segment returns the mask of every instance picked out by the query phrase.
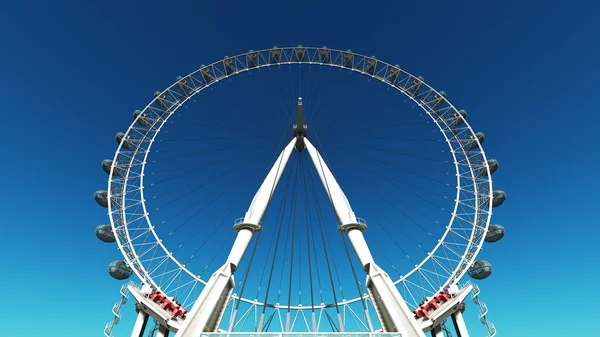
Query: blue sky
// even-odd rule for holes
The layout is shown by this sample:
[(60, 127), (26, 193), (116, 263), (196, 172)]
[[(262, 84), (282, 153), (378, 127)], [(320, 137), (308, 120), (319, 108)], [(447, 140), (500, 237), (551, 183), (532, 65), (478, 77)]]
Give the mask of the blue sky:
[[(102, 245), (93, 234), (94, 226), (107, 221), (105, 212), (93, 202), (92, 192), (105, 186), (106, 178), (99, 166), (102, 159), (111, 157), (115, 149), (114, 132), (123, 131), (131, 122), (131, 112), (146, 105), (155, 90), (162, 90), (180, 76), (225, 56), (273, 46), (327, 46), (371, 55), (400, 66), (447, 93), (455, 106), (469, 110), (469, 123), (486, 134), (485, 150), (502, 165), (493, 179), (509, 196), (493, 217), (507, 228), (507, 237), (481, 253), (494, 264), (494, 275), (479, 283), (492, 320), (503, 336), (558, 336), (583, 334), (587, 326), (554, 315), (574, 317), (579, 301), (597, 301), (595, 243), (599, 233), (596, 224), (594, 190), (600, 187), (595, 173), (598, 117), (596, 103), (598, 45), (600, 29), (594, 19), (598, 7), (578, 1), (545, 3), (506, 1), (499, 5), (470, 1), (450, 4), (441, 2), (368, 4), (361, 2), (298, 2), (197, 4), (181, 2), (62, 2), (6, 3), (0, 15), (0, 33), (3, 43), (0, 83), (4, 118), (0, 138), (3, 145), (5, 177), (2, 220), (6, 239), (0, 250), (3, 261), (2, 293), (18, 301), (0, 311), (3, 317), (10, 317), (7, 335), (31, 336), (42, 333), (65, 336), (98, 336), (109, 318), (121, 284), (106, 274), (106, 265), (121, 256), (114, 246)], [(116, 333), (127, 335), (133, 313), (130, 305)], [(585, 309), (589, 318), (600, 312), (592, 307)], [(476, 319), (473, 335), (482, 333)], [(30, 315), (40, 315), (36, 324), (32, 324)]]

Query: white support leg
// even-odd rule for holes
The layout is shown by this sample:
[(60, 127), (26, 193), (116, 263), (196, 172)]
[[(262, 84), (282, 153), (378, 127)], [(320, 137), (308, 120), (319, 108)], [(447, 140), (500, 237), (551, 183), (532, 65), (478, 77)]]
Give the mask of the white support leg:
[(292, 151), (296, 143), (295, 137), (285, 148), (282, 152), (266, 177), (252, 201), (247, 213), (244, 218), (244, 223), (249, 223), (257, 225), (259, 224), (274, 192), (277, 184), (286, 166)]
[(306, 147), (326, 191), (333, 205), (338, 218), (342, 224), (349, 223), (357, 223), (355, 215), (350, 206), (349, 202), (326, 164), (316, 149), (306, 137), (304, 141)]
[(441, 325), (436, 325), (431, 331), (431, 336), (434, 337), (444, 337), (443, 332)]
[(161, 324), (157, 332), (156, 337), (168, 337), (169, 333), (169, 331), (167, 327)]
[(469, 337), (469, 336), (465, 322), (461, 311), (459, 310), (454, 313), (451, 317), (457, 334), (457, 337)]
[[(285, 168), (296, 143), (295, 137), (282, 152), (266, 177), (252, 201), (242, 223), (236, 224), (233, 229), (238, 232), (237, 236), (226, 262), (220, 269), (211, 276), (175, 337), (198, 337), (204, 332), (216, 332), (224, 315), (225, 309), (234, 287), (233, 274), (237, 268), (252, 238), (254, 232), (261, 230), (261, 221), (272, 196)], [(234, 312), (231, 325), (235, 322), (235, 312)]]
[(137, 318), (132, 332), (131, 337), (143, 337), (147, 324), (148, 318), (148, 314), (142, 310), (140, 310)]
[(304, 143), (334, 208), (336, 214), (340, 222), (340, 230), (345, 231), (364, 269), (368, 274), (367, 281), (367, 288), (370, 294), (375, 309), (385, 332), (399, 332), (404, 337), (425, 337), (424, 333), (387, 273), (376, 265), (364, 238), (363, 233), (366, 229), (366, 225), (358, 223), (355, 215), (344, 193), (319, 153), (306, 137)]

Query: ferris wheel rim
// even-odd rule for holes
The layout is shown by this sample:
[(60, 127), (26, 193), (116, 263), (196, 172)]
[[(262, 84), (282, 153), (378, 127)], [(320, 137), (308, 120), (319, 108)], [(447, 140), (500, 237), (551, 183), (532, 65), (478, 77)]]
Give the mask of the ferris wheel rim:
[[(420, 78), (413, 75), (398, 66), (394, 66), (376, 59), (349, 51), (345, 51), (323, 47), (293, 47), (279, 48), (274, 48), (251, 51), (222, 59), (194, 71), (178, 80), (161, 92), (142, 110), (142, 114), (153, 111), (153, 105), (164, 96), (171, 93), (183, 79), (192, 81), (194, 75), (202, 76), (202, 71), (206, 69), (212, 70), (213, 80), (196, 88), (166, 109), (165, 114), (154, 119), (148, 131), (158, 126), (144, 151), (140, 183), (140, 201), (148, 227), (157, 243), (171, 261), (196, 281), (205, 285), (206, 281), (193, 273), (177, 260), (162, 242), (155, 230), (146, 208), (143, 183), (145, 166), (150, 149), (162, 127), (179, 108), (201, 91), (226, 78), (249, 71), (266, 67), (299, 64), (328, 66), (358, 73), (382, 81), (412, 100), (432, 119), (443, 135), (450, 148), (457, 173), (457, 198), (452, 216), (441, 238), (424, 259), (411, 270), (393, 282), (397, 285), (419, 270), (428, 261), (443, 244), (445, 238), (452, 228), (460, 200), (460, 175), (456, 156), (452, 143), (440, 125), (441, 121), (451, 131), (446, 118), (435, 118), (429, 106), (419, 101), (397, 82), (390, 82), (384, 77), (365, 71), (367, 60), (372, 60), (388, 69), (394, 69), (410, 80), (418, 80), (431, 93), (439, 96), (448, 107), (447, 111), (458, 111), (446, 98)], [(141, 263), (134, 247), (127, 227), (126, 198), (122, 199), (116, 210), (112, 209), (113, 203), (112, 190), (114, 179), (113, 172), (120, 156), (124, 154), (124, 143), (135, 129), (137, 120), (135, 119), (125, 133), (123, 141), (118, 145), (109, 177), (108, 188), (109, 218), (119, 249), (135, 274), (144, 282), (151, 284), (157, 288), (161, 288), (152, 278)], [(482, 169), (470, 166), (470, 171), (474, 184), (476, 198), (475, 203), (476, 212), (482, 212), (485, 224), (477, 225), (478, 216), (472, 223), (473, 229), (468, 241), (468, 247), (464, 249), (460, 262), (442, 286), (441, 289), (461, 279), (480, 251), (491, 220), (492, 202), (487, 203), (487, 211), (479, 206), (479, 194), (475, 169)], [(307, 53), (312, 50), (316, 56), (323, 50), (329, 55), (336, 52), (339, 58), (349, 54), (352, 58), (351, 67), (347, 67), (332, 60), (321, 62), (300, 59), (295, 61), (290, 59), (273, 63), (268, 61), (261, 63), (259, 58), (254, 66), (245, 66), (221, 77), (214, 76), (215, 66), (230, 60), (239, 61), (242, 57), (247, 63), (251, 54), (259, 57), (271, 53), (278, 49), (284, 56), (286, 51), (294, 53), (300, 50)], [(479, 140), (467, 120), (463, 118), (465, 129), (472, 137), (477, 146), (488, 174), (485, 178), (488, 188), (487, 198), (492, 198), (492, 181), (486, 156)], [(125, 195), (131, 165), (128, 166), (122, 195)], [(115, 225), (115, 214), (122, 215), (122, 226)], [(134, 152), (124, 155), (133, 158), (144, 141), (140, 141)], [(362, 59), (363, 68), (359, 69), (360, 61), (355, 65), (354, 58)], [(476, 235), (476, 227), (481, 227), (482, 231)], [(461, 151), (465, 150), (461, 144)], [(149, 132), (142, 135), (146, 137)], [(250, 303), (255, 301), (245, 300)]]

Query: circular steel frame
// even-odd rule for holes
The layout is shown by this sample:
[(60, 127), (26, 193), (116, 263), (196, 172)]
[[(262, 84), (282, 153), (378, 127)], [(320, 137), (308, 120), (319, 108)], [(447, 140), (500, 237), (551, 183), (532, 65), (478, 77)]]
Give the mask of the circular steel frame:
[[(115, 154), (108, 183), (109, 216), (118, 246), (126, 261), (140, 279), (160, 290), (164, 287), (150, 276), (143, 263), (144, 250), (134, 244), (136, 237), (150, 233), (157, 242), (146, 245), (162, 249), (165, 254), (158, 266), (170, 261), (180, 268), (178, 272), (187, 274), (200, 283), (206, 284), (206, 280), (194, 274), (172, 256), (155, 231), (145, 205), (144, 192), (144, 170), (151, 147), (162, 127), (173, 113), (193, 96), (211, 85), (236, 74), (264, 67), (292, 64), (306, 64), (337, 67), (357, 72), (383, 82), (401, 92), (424, 110), (438, 127), (450, 149), (456, 170), (457, 190), (454, 210), (445, 232), (427, 257), (412, 270), (398, 279), (394, 283), (410, 282), (409, 277), (417, 273), (428, 263), (441, 264), (436, 258), (435, 253), (447, 244), (445, 240), (456, 224), (457, 219), (470, 224), (470, 234), (465, 248), (454, 270), (450, 272), (444, 283), (436, 285), (440, 290), (459, 281), (473, 262), (481, 248), (491, 219), (492, 203), (487, 201), (492, 199), (492, 179), (485, 154), (475, 133), (464, 118), (446, 98), (444, 93), (436, 91), (425, 83), (422, 78), (416, 77), (396, 66), (357, 53), (326, 48), (293, 47), (289, 48), (275, 48), (253, 51), (224, 59), (200, 68), (184, 77), (178, 78), (176, 82), (155, 97), (129, 127)], [(267, 305), (256, 301), (240, 298), (234, 295), (235, 299), (256, 305)], [(341, 302), (321, 306), (341, 305), (359, 300), (359, 298)], [(130, 226), (134, 222), (147, 224), (147, 228)], [(300, 310), (311, 308), (299, 306), (294, 308)], [(481, 175), (482, 168), (487, 171), (487, 175)], [(120, 175), (113, 175), (116, 168)], [(139, 124), (141, 118), (146, 125)]]

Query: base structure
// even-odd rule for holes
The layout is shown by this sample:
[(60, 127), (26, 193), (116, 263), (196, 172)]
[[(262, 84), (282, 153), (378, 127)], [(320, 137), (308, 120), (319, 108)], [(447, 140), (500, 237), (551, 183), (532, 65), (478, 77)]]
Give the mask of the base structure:
[[(131, 337), (143, 337), (151, 324), (148, 324), (149, 319), (153, 319), (159, 327), (154, 337), (167, 337), (170, 333), (176, 336), (182, 327), (192, 321), (184, 310), (178, 308), (176, 303), (171, 301), (149, 286), (144, 286), (140, 289), (131, 284), (128, 287), (129, 292), (136, 301), (136, 307), (138, 314)], [(433, 337), (444, 337), (442, 326), (443, 322), (452, 321), (454, 327), (453, 331), (457, 337), (465, 337), (469, 336), (462, 314), (464, 310), (464, 302), (473, 288), (470, 284), (460, 290), (455, 286), (451, 287), (446, 291), (424, 303), (421, 307), (413, 312), (415, 321), (424, 335), (428, 333)], [(256, 332), (226, 332), (219, 330), (217, 326), (212, 325), (212, 332), (202, 332), (195, 336), (214, 336), (257, 335), (273, 337), (279, 337), (303, 335), (314, 335), (315, 332), (301, 333), (294, 332), (284, 333)], [(328, 335), (337, 336), (341, 334), (348, 337), (366, 337), (367, 333), (371, 337), (403, 337), (402, 333), (378, 331), (379, 332), (359, 333), (348, 332), (338, 333), (318, 333), (324, 337)], [(210, 321), (209, 317), (203, 321)]]
[[(168, 336), (169, 332), (175, 333), (175, 337), (199, 337), (208, 334), (228, 335), (232, 332), (220, 332), (219, 328), (234, 286), (234, 274), (255, 232), (262, 230), (262, 219), (293, 150), (300, 152), (306, 150), (310, 157), (334, 209), (339, 225), (339, 230), (347, 234), (349, 240), (367, 277), (366, 285), (372, 303), (382, 327), (381, 332), (368, 333), (385, 336), (406, 337), (423, 337), (430, 332), (433, 337), (443, 337), (442, 324), (449, 318), (453, 321), (457, 337), (469, 337), (462, 315), (464, 300), (473, 287), (469, 285), (459, 290), (457, 286), (453, 286), (431, 298), (426, 299), (420, 308), (412, 312), (387, 273), (376, 264), (363, 235), (367, 228), (365, 222), (356, 217), (346, 196), (320, 154), (307, 138), (307, 127), (304, 123), (302, 112), (302, 98), (298, 102), (297, 123), (294, 127), (293, 138), (283, 150), (267, 175), (252, 201), (245, 217), (233, 226), (238, 235), (224, 265), (211, 276), (189, 313), (180, 307), (176, 300), (169, 298), (147, 285), (139, 289), (129, 285), (128, 289), (137, 302), (138, 316), (131, 337), (143, 337), (148, 318), (152, 317), (159, 325), (157, 336), (162, 337)], [(262, 332), (264, 319), (263, 313), (253, 335), (260, 334), (278, 336), (289, 333), (274, 334)], [(231, 331), (237, 314), (234, 309), (228, 330)], [(341, 334), (353, 335), (345, 332), (338, 315)], [(373, 329), (371, 321), (368, 328)]]

